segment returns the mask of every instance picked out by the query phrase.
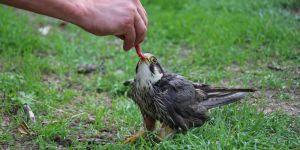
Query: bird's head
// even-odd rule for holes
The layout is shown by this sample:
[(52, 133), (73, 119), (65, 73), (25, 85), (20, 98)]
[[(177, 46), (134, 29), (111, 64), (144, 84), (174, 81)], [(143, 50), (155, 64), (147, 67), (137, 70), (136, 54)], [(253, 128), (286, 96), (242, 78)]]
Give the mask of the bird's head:
[(145, 57), (144, 59), (140, 59), (136, 67), (136, 82), (142, 86), (149, 86), (149, 84), (153, 84), (160, 80), (162, 77), (164, 73), (164, 72), (158, 61), (155, 56), (149, 53), (145, 53), (144, 56)]

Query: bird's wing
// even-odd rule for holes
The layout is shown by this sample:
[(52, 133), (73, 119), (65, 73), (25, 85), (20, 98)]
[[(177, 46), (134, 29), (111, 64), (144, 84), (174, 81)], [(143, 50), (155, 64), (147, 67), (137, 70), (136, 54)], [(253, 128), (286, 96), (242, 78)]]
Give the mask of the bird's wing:
[(182, 77), (175, 74), (165, 74), (161, 80), (155, 85), (161, 92), (157, 95), (161, 98), (166, 111), (164, 116), (168, 116), (171, 118), (166, 118), (169, 120), (169, 124), (173, 124), (175, 128), (185, 130), (195, 125), (202, 125), (204, 121), (208, 119), (207, 110), (203, 107), (199, 107), (199, 97), (195, 90), (195, 89), (191, 82), (187, 80)]

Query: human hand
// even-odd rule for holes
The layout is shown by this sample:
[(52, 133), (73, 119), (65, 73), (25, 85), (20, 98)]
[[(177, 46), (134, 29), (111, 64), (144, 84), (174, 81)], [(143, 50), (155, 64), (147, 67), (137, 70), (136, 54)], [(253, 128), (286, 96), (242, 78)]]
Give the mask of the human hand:
[(146, 12), (139, 0), (84, 0), (80, 1), (77, 1), (78, 3), (77, 7), (81, 18), (73, 22), (78, 25), (87, 31), (96, 35), (102, 36), (107, 35), (114, 35), (124, 40), (123, 49), (127, 51), (133, 47), (133, 46), (142, 42), (146, 36), (148, 21)]
[(123, 46), (124, 50), (128, 50), (134, 46), (138, 44), (144, 40), (147, 30), (147, 26), (148, 22), (146, 12), (139, 0), (43, 0), (43, 3), (39, 0), (22, 1), (18, 0), (0, 0), (0, 3), (6, 4), (12, 6), (23, 9), (42, 14), (63, 20), (72, 23), (81, 27), (87, 31), (96, 35), (102, 36), (107, 35), (114, 35), (124, 40), (124, 44)]

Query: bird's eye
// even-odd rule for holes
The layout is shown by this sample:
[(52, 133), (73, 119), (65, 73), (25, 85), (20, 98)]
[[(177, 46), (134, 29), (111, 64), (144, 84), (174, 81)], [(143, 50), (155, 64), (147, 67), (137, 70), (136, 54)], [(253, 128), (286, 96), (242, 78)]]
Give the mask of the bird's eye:
[(152, 56), (150, 59), (151, 62), (156, 63), (157, 63), (157, 59), (156, 58)]

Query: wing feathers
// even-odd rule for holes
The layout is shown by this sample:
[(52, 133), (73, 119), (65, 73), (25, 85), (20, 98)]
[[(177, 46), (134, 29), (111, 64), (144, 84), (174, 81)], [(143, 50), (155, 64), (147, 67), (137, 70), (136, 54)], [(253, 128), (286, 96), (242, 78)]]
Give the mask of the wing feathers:
[(232, 103), (241, 99), (246, 95), (246, 92), (239, 92), (237, 93), (233, 93), (226, 95), (218, 97), (214, 97), (210, 98), (207, 100), (200, 102), (200, 105), (202, 105), (206, 107), (207, 109), (211, 109), (212, 108), (221, 106)]
[(215, 87), (210, 87), (210, 86), (205, 84), (193, 83), (194, 88), (195, 88), (199, 95), (203, 96), (207, 99), (203, 101), (199, 104), (204, 106), (208, 109), (232, 103), (241, 99), (249, 92), (254, 92), (257, 90), (253, 89), (235, 88)]

